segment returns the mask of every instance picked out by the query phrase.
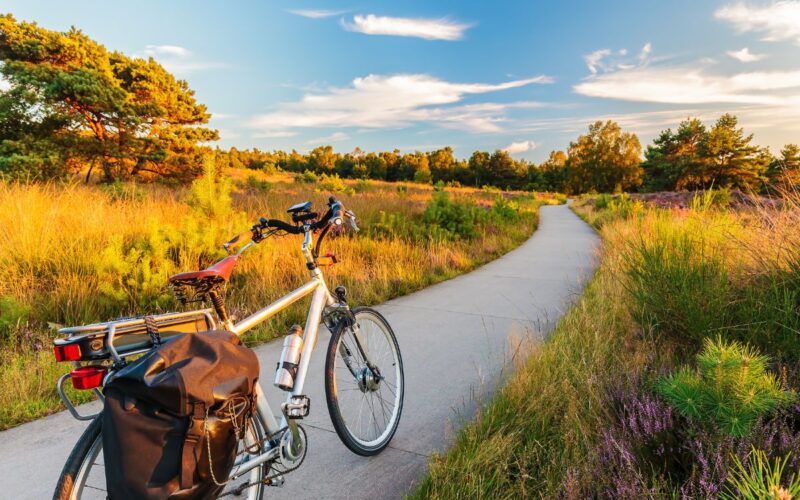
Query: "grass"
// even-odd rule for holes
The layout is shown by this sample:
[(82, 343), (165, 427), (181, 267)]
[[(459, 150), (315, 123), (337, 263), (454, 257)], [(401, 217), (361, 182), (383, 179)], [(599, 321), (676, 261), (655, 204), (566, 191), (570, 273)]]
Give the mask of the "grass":
[[(225, 255), (220, 244), (249, 227), (259, 216), (285, 218), (285, 209), (298, 201), (312, 200), (319, 210), (327, 198), (330, 183), (296, 182), (290, 174), (264, 175), (259, 172), (231, 171), (218, 182), (198, 181), (189, 189), (153, 185), (119, 184), (97, 187), (74, 183), (37, 185), (0, 184), (0, 358), (0, 430), (61, 409), (54, 387), (56, 378), (68, 368), (55, 363), (51, 353), (52, 325), (84, 324), (126, 315), (179, 309), (165, 283), (170, 274), (204, 267)], [(373, 182), (336, 180), (339, 199), (356, 213), (363, 232), (326, 241), (326, 250), (335, 251), (340, 263), (324, 270), (329, 285), (347, 285), (354, 303), (373, 304), (410, 292), (470, 270), (506, 252), (528, 238), (537, 225), (539, 203), (557, 201), (528, 194), (506, 194), (510, 200), (476, 189), (448, 189), (445, 209), (481, 212), (465, 232), (448, 229), (449, 220), (425, 220), (424, 216), (435, 194), (434, 187)], [(242, 317), (298, 286), (308, 278), (296, 236), (267, 240), (244, 255), (228, 287), (228, 305), (235, 317)], [(303, 301), (248, 337), (250, 343), (263, 342), (281, 334), (290, 323), (300, 321), (307, 306)], [(81, 401), (89, 399), (88, 392), (72, 395)]]
[[(800, 454), (800, 405), (769, 408), (744, 435), (728, 436), (723, 428), (708, 427), (674, 410), (655, 389), (659, 379), (694, 363), (707, 338), (746, 345), (753, 360), (764, 354), (773, 361), (766, 368), (792, 398), (796, 395), (800, 365), (797, 282), (800, 277), (797, 255), (800, 250), (800, 204), (792, 200), (781, 210), (759, 207), (742, 211), (725, 210), (707, 196), (698, 198), (691, 209), (658, 210), (624, 197), (580, 201), (574, 210), (600, 230), (604, 251), (599, 270), (578, 302), (491, 400), (479, 409), (475, 421), (462, 428), (449, 452), (431, 457), (429, 472), (410, 498), (520, 498), (717, 497), (726, 487), (726, 479), (735, 473), (737, 463), (746, 463), (754, 446), (776, 460)], [(787, 471), (800, 467), (800, 461), (792, 461)]]

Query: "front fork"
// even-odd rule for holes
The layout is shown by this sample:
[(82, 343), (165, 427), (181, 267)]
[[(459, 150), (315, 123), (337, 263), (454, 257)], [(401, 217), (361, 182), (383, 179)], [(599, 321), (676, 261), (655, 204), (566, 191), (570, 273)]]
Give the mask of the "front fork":
[[(357, 348), (363, 360), (365, 365), (378, 379), (382, 379), (379, 369), (371, 363), (368, 351), (359, 338), (359, 326), (352, 311), (349, 306), (346, 299), (347, 293), (346, 288), (340, 285), (336, 287), (335, 292), (338, 302), (332, 306), (330, 306), (335, 317), (331, 318), (330, 325), (326, 322), (327, 326), (332, 329), (339, 328), (350, 328)], [(341, 356), (346, 366), (357, 382), (363, 375), (357, 365), (354, 367), (354, 354), (345, 342), (340, 342), (338, 348)]]

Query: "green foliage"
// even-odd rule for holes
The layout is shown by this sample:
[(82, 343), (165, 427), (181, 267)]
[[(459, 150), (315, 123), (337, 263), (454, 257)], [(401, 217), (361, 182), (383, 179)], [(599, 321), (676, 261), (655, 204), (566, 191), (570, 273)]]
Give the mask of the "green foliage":
[(294, 177), (295, 182), (303, 184), (314, 184), (319, 181), (319, 177), (313, 171), (307, 170)]
[(0, 16), (0, 72), (10, 88), (0, 94), (0, 169), (8, 176), (44, 178), (60, 176), (80, 168), (84, 162), (101, 167), (105, 181), (146, 174), (171, 177), (190, 178), (197, 174), (202, 147), (198, 144), (219, 138), (216, 131), (197, 126), (207, 123), (209, 118), (205, 106), (198, 104), (185, 81), (178, 80), (152, 59), (130, 58), (118, 52), (111, 52), (76, 29), (61, 33), (44, 29), (33, 23), (17, 22), (11, 14)]
[(0, 338), (11, 328), (15, 327), (27, 321), (31, 314), (32, 308), (28, 305), (21, 302), (14, 297), (10, 296), (0, 296)]
[(466, 201), (452, 201), (446, 191), (435, 193), (423, 214), (422, 219), (425, 224), (435, 226), (445, 231), (449, 238), (458, 239), (468, 239), (477, 236), (477, 226), (486, 220), (487, 216), (486, 211)]
[(246, 178), (245, 184), (248, 188), (255, 189), (264, 193), (269, 192), (273, 188), (273, 184), (265, 180), (259, 180), (255, 175), (251, 175)]
[(333, 192), (340, 193), (349, 192), (350, 190), (346, 183), (336, 174), (323, 174), (319, 177), (317, 191), (328, 193)]
[(675, 409), (685, 416), (703, 423), (712, 425), (733, 436), (744, 436), (758, 417), (767, 414), (779, 406), (794, 399), (794, 394), (784, 390), (776, 377), (766, 371), (767, 357), (761, 355), (753, 348), (737, 342), (728, 342), (719, 339), (705, 339), (703, 351), (696, 356), (698, 370), (684, 368), (672, 375), (659, 379), (657, 389)]
[(789, 455), (771, 462), (764, 451), (753, 449), (749, 457), (750, 464), (746, 466), (738, 456), (734, 456), (734, 467), (729, 473), (728, 480), (729, 488), (720, 495), (721, 500), (734, 500), (738, 499), (751, 500), (771, 499), (778, 500), (789, 500), (800, 497), (800, 479), (795, 471), (787, 471), (786, 467), (789, 460)]
[(663, 190), (708, 189), (715, 186), (726, 188), (752, 189), (759, 187), (765, 179), (765, 174), (771, 159), (767, 151), (750, 144), (753, 136), (744, 134), (743, 129), (737, 128), (738, 122), (735, 116), (725, 113), (709, 130), (696, 118), (685, 120), (679, 124), (676, 134), (669, 129), (662, 132), (652, 146), (648, 146), (643, 165), (646, 174), (645, 189), (653, 191)]
[(568, 173), (567, 183), (568, 191), (572, 193), (600, 192), (604, 193), (625, 191), (639, 186), (642, 181), (642, 170), (640, 166), (641, 146), (635, 134), (623, 132), (619, 124), (612, 121), (603, 122), (599, 121), (589, 126), (588, 134), (579, 136), (575, 142), (570, 143), (566, 164)]
[(613, 199), (613, 196), (604, 193), (597, 196), (594, 200), (594, 205), (597, 210), (603, 210), (608, 209), (610, 204)]
[(220, 172), (215, 163), (213, 156), (207, 155), (203, 162), (203, 176), (192, 182), (188, 203), (201, 214), (210, 218), (223, 218), (232, 212), (231, 181)]

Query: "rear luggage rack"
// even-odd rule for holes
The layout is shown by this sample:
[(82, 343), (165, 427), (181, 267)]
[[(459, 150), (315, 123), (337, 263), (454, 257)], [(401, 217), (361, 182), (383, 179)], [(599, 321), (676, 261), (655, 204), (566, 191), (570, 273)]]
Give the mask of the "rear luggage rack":
[(159, 315), (123, 318), (101, 323), (59, 329), (60, 338), (54, 340), (54, 346), (78, 345), (80, 349), (80, 357), (75, 361), (95, 361), (111, 358), (118, 363), (124, 357), (142, 353), (150, 349), (153, 343), (147, 329), (145, 318), (152, 319), (158, 329), (161, 338), (165, 340), (183, 333), (195, 333), (215, 329), (216, 325), (211, 308), (193, 311), (169, 313)]
[[(54, 340), (57, 358), (64, 353), (69, 357), (62, 360), (74, 361), (75, 367), (88, 366), (109, 366), (109, 360), (113, 360), (113, 364), (122, 363), (124, 358), (144, 353), (153, 348), (154, 343), (146, 323), (150, 323), (151, 328), (155, 326), (160, 341), (165, 341), (186, 333), (196, 333), (216, 329), (216, 323), (211, 308), (192, 311), (168, 313), (158, 315), (123, 318), (101, 323), (58, 329), (59, 338)], [(71, 414), (78, 420), (91, 420), (99, 414), (80, 415), (64, 389), (64, 385), (71, 373), (65, 373), (57, 382), (57, 391), (62, 401)], [(103, 394), (98, 388), (92, 389), (99, 399), (103, 400)]]

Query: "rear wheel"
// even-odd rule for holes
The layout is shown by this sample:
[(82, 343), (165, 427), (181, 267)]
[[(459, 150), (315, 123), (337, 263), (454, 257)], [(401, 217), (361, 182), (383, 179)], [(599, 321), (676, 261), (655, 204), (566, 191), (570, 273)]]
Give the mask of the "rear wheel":
[[(58, 482), (54, 495), (54, 500), (85, 500), (89, 499), (106, 500), (107, 496), (102, 445), (102, 428), (101, 417), (93, 420), (81, 436), (68, 458)], [(258, 484), (243, 491), (241, 496), (235, 497), (253, 500), (261, 499), (265, 486), (259, 482), (268, 473), (268, 465), (258, 466), (238, 480), (227, 484), (221, 495), (235, 490), (237, 486), (247, 481)], [(253, 417), (253, 424), (250, 429), (244, 443), (240, 443), (238, 452), (242, 452), (242, 447), (263, 439), (266, 428), (260, 415), (256, 413)]]
[(354, 327), (342, 321), (332, 334), (327, 353), (325, 383), (327, 404), (333, 425), (342, 442), (354, 453), (365, 456), (378, 454), (389, 444), (398, 426), (402, 410), (404, 389), (403, 366), (399, 348), (395, 335), (385, 318), (375, 310), (368, 308), (357, 308), (352, 311), (355, 318)]

